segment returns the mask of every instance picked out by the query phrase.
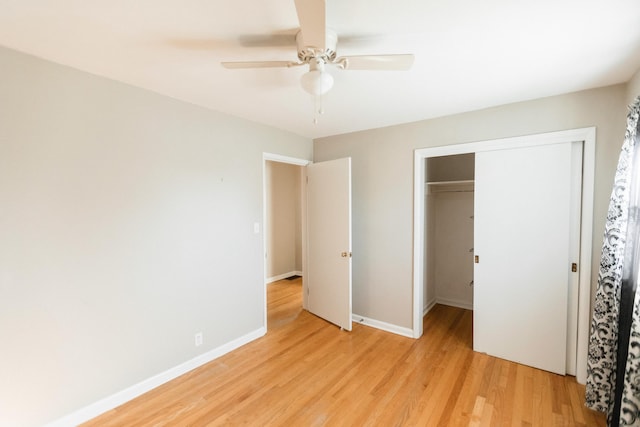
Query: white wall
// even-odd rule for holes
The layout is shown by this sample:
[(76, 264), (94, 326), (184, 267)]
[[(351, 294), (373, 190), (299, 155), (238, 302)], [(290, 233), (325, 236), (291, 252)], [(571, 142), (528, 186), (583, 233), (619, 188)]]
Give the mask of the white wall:
[(266, 229), (267, 237), (266, 278), (280, 278), (284, 275), (295, 274), (302, 271), (302, 260), (301, 251), (302, 247), (301, 210), (301, 166), (267, 160), (266, 165), (265, 176), (267, 192), (266, 207), (268, 224)]
[[(262, 152), (311, 159), (311, 140), (218, 113), (11, 51), (0, 47), (0, 283), (0, 426), (33, 426), (49, 422), (265, 326), (262, 235), (253, 233), (253, 223), (262, 221)], [(194, 333), (204, 332), (204, 346), (194, 347)]]
[(413, 208), (413, 153), (415, 149), (593, 126), (597, 127), (593, 255), (593, 282), (598, 267), (606, 212), (617, 158), (624, 134), (626, 115), (625, 101), (627, 85), (613, 86), (513, 104), (472, 112), (390, 127), (318, 139), (314, 141), (314, 161), (319, 161), (351, 156), (353, 179), (353, 310), (363, 316), (407, 328), (412, 328)]

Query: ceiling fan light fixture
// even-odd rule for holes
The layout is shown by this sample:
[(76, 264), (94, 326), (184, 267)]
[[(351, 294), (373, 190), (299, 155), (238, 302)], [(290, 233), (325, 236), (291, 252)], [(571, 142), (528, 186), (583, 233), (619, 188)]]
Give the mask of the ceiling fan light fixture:
[(313, 70), (304, 74), (301, 78), (301, 84), (304, 90), (310, 94), (316, 96), (322, 95), (328, 92), (332, 88), (334, 81), (333, 76), (326, 71)]
[(324, 70), (324, 63), (320, 60), (312, 60), (309, 64), (310, 70), (301, 76), (301, 84), (304, 90), (310, 94), (315, 96), (319, 96), (325, 94), (333, 87), (334, 79), (332, 75)]

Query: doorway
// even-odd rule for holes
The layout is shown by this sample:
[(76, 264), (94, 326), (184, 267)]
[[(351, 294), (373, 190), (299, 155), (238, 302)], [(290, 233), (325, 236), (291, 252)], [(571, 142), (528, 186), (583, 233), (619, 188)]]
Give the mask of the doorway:
[(302, 298), (302, 307), (306, 309), (306, 300), (304, 291), (305, 253), (303, 249), (305, 242), (304, 228), (306, 209), (304, 187), (302, 182), (305, 168), (311, 161), (273, 154), (263, 153), (263, 225), (264, 273), (264, 296), (265, 304), (264, 323), (267, 327), (268, 314), (267, 285), (282, 280), (290, 280), (294, 284), (299, 285)]
[(478, 153), (564, 143), (581, 142), (584, 148), (583, 153), (581, 195), (580, 203), (582, 214), (579, 230), (579, 259), (577, 264), (578, 286), (575, 308), (575, 329), (577, 333), (575, 337), (577, 351), (574, 355), (576, 375), (578, 382), (584, 383), (586, 376), (586, 361), (589, 324), (591, 270), (592, 216), (595, 151), (595, 127), (519, 137), (421, 149), (415, 150), (414, 163), (414, 284), (413, 331), (416, 338), (422, 335), (422, 320), (424, 309), (427, 279), (430, 273), (426, 270), (428, 257), (426, 242), (427, 236), (426, 217), (428, 209), (425, 198), (427, 183), (427, 158), (473, 153)]
[[(300, 173), (300, 208), (301, 248), (302, 308), (338, 326), (343, 330), (350, 331), (352, 323), (351, 196), (351, 158), (336, 159), (313, 164), (310, 161), (263, 153), (263, 219), (264, 229), (263, 238), (264, 260), (268, 258), (270, 216), (267, 199), (269, 195), (267, 173), (271, 163), (284, 163), (298, 166)], [(267, 279), (279, 276), (267, 276), (267, 262), (263, 263), (264, 280), (264, 323), (266, 328), (268, 319), (267, 312)], [(259, 233), (259, 224), (255, 224), (254, 231)], [(287, 276), (292, 272), (279, 274)]]
[(265, 229), (266, 249), (265, 258), (266, 282), (270, 283), (280, 280), (293, 278), (302, 276), (302, 220), (301, 216), (302, 206), (302, 182), (303, 166), (273, 161), (265, 161), (265, 180), (266, 192), (265, 203), (266, 216)]

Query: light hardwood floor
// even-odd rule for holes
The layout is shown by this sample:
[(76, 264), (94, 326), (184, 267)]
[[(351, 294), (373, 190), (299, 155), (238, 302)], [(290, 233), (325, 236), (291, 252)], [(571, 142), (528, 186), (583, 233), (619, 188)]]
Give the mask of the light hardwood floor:
[(425, 318), (425, 335), (417, 341), (356, 324), (351, 332), (342, 331), (301, 309), (301, 284), (299, 280), (284, 280), (268, 285), (268, 332), (266, 336), (209, 363), (89, 422), (84, 426), (226, 426), (230, 425), (279, 426), (605, 426), (605, 417), (584, 407), (584, 387), (576, 383), (573, 377), (564, 377), (473, 352), (471, 348), (472, 311), (437, 305)]

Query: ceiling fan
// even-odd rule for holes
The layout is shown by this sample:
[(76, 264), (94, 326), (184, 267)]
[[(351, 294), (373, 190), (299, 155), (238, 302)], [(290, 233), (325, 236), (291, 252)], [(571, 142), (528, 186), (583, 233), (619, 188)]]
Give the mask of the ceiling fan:
[(337, 56), (336, 49), (338, 38), (336, 33), (326, 28), (326, 0), (294, 0), (300, 26), (296, 36), (297, 53), (298, 61), (257, 61), (221, 62), (223, 67), (230, 69), (265, 68), (294, 67), (308, 65), (310, 70), (301, 77), (301, 85), (310, 94), (316, 96), (323, 95), (333, 87), (333, 76), (325, 70), (325, 65), (332, 65), (345, 70), (407, 70), (412, 66), (414, 58), (413, 54), (391, 54), (375, 55)]

